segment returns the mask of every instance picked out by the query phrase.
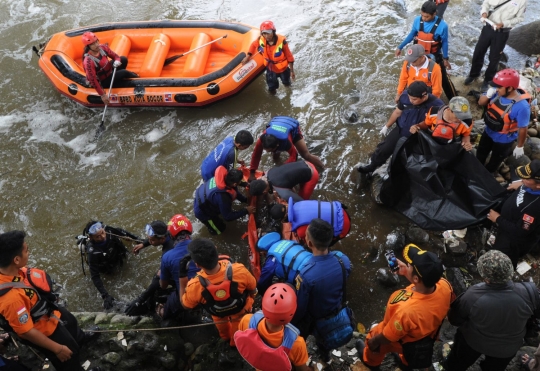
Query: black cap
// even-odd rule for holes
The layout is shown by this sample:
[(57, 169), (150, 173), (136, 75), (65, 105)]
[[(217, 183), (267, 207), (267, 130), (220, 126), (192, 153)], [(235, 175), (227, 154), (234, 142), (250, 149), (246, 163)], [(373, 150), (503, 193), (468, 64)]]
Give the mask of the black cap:
[(540, 160), (533, 160), (532, 162), (526, 165), (520, 166), (516, 168), (516, 173), (520, 178), (525, 179), (533, 179), (539, 181), (540, 181)]
[(407, 94), (413, 97), (420, 98), (427, 96), (428, 92), (428, 86), (422, 81), (413, 81), (407, 89)]
[(424, 285), (428, 287), (433, 287), (441, 278), (444, 271), (444, 267), (441, 261), (436, 254), (428, 251), (422, 250), (417, 246), (413, 244), (408, 244), (403, 251), (403, 255), (407, 263), (411, 264), (420, 278), (421, 278)]

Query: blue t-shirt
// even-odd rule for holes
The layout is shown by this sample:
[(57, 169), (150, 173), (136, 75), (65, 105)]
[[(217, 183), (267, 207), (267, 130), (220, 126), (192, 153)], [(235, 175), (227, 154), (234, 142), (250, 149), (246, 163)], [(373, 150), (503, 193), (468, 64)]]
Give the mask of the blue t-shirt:
[[(448, 28), (447, 23), (443, 20), (441, 20), (438, 27), (434, 34), (434, 41), (441, 41), (441, 47), (442, 53), (444, 58), (448, 58)], [(411, 31), (402, 43), (398, 47), (400, 50), (413, 41), (415, 36), (417, 36), (420, 28), (420, 24), (421, 16), (417, 16), (414, 20)], [(432, 28), (435, 24), (439, 17), (436, 16), (432, 21), (428, 22), (424, 22), (424, 32), (428, 33)]]
[[(530, 115), (530, 106), (528, 100), (524, 100), (517, 102), (513, 105), (509, 114), (509, 118), (517, 121), (518, 128), (524, 128), (528, 127)], [(489, 127), (485, 126), (485, 132), (494, 142), (499, 143), (510, 143), (516, 140), (518, 136), (518, 131), (506, 134), (505, 134), (491, 130)], [(500, 102), (505, 105), (511, 103), (512, 100), (504, 97), (500, 97)], [(491, 102), (499, 95), (496, 94), (492, 97)]]
[[(161, 267), (160, 280), (165, 281), (170, 281), (174, 287), (178, 287), (179, 277), (179, 262), (188, 252), (188, 246), (191, 241), (189, 238), (181, 241), (174, 246), (174, 248), (166, 252), (163, 256), (161, 262)], [(199, 270), (193, 261), (190, 261), (188, 271), (188, 279), (194, 278)]]

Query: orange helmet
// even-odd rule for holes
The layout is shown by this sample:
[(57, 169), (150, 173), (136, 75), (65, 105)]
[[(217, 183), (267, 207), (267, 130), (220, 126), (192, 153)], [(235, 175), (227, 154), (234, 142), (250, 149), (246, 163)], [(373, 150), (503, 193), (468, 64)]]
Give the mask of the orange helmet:
[(84, 32), (82, 36), (82, 41), (84, 45), (89, 45), (93, 43), (98, 40), (97, 36), (92, 32), (86, 31), (88, 32)]
[(168, 223), (167, 229), (170, 235), (174, 238), (182, 231), (187, 231), (191, 235), (193, 230), (192, 225), (189, 219), (181, 214), (175, 214)]
[(276, 29), (273, 22), (271, 21), (265, 21), (261, 23), (260, 28), (261, 33), (265, 32), (266, 31), (276, 31)]
[(512, 87), (516, 90), (519, 86), (520, 80), (519, 74), (516, 70), (512, 69), (504, 69), (496, 73), (492, 81), (492, 85), (496, 85), (498, 87)]
[(297, 299), (295, 291), (289, 284), (282, 283), (278, 283), (269, 287), (265, 293), (262, 300), (262, 310), (265, 317), (268, 322), (275, 325), (284, 325), (289, 323), (292, 319), (295, 313), (297, 306)]

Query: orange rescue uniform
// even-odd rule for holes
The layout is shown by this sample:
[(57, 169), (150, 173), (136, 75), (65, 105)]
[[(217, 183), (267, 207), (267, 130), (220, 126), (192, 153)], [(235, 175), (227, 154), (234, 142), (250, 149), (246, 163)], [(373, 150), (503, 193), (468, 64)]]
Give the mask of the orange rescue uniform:
[(460, 137), (458, 136), (465, 137), (470, 136), (473, 124), (472, 122), (470, 126), (466, 123), (462, 121), (459, 123), (450, 123), (445, 121), (442, 118), (443, 113), (440, 109), (449, 109), (449, 106), (443, 106), (441, 107), (432, 107), (428, 113), (426, 114), (425, 123), (432, 132), (439, 123), (440, 125), (440, 120), (443, 120), (444, 124), (453, 127), (455, 136), (455, 138)]
[[(304, 338), (299, 335), (293, 344), (293, 345), (288, 356), (291, 362), (295, 366), (299, 366), (307, 363), (308, 359), (307, 347)], [(257, 329), (258, 333), (265, 343), (274, 348), (278, 348), (282, 344), (284, 335), (284, 329), (274, 333), (269, 333), (265, 324), (266, 320), (264, 317), (259, 323)], [(238, 327), (238, 330), (243, 331), (248, 329), (250, 320), (253, 315), (251, 314), (247, 314), (242, 319)]]
[(265, 65), (267, 65), (270, 70), (276, 73), (282, 73), (288, 68), (288, 64), (294, 62), (294, 58), (290, 50), (286, 38), (280, 35), (277, 35), (277, 42), (273, 45), (267, 44), (266, 39), (262, 36), (251, 44), (248, 53), (253, 55), (261, 50), (261, 53), (265, 61)]
[[(427, 61), (421, 68), (417, 69), (411, 65), (410, 66), (408, 61), (404, 61), (400, 75), (397, 89), (397, 93), (400, 95), (413, 81), (421, 81), (425, 82), (427, 86), (432, 88), (432, 94), (439, 99), (443, 91), (442, 88), (442, 74), (440, 66), (438, 64), (426, 57)], [(429, 77), (429, 64), (430, 62), (434, 64), (431, 73), (431, 77)]]
[[(38, 301), (38, 295), (36, 291), (29, 289), (13, 288), (0, 298), (0, 314), (6, 319), (9, 324), (18, 335), (26, 333), (34, 328), (48, 337), (55, 331), (58, 324), (58, 320), (61, 316), (60, 312), (55, 310), (52, 317), (46, 315), (42, 316), (38, 321), (34, 322), (29, 312)], [(20, 269), (18, 276), (9, 276), (0, 274), (0, 284), (12, 282), (22, 282), (28, 286), (32, 286), (29, 281), (25, 273)]]
[[(184, 295), (182, 297), (182, 303), (187, 308), (194, 308), (200, 304), (204, 304), (206, 302), (202, 296), (202, 293), (204, 289), (199, 280), (199, 275), (209, 280), (211, 284), (219, 284), (224, 281), (226, 268), (230, 262), (227, 260), (222, 260), (217, 263), (220, 265), (219, 271), (212, 275), (208, 275), (202, 270), (193, 278), (188, 282)], [(239, 321), (247, 312), (251, 311), (254, 299), (248, 295), (244, 308), (237, 314), (231, 316), (223, 317), (212, 316), (214, 322), (219, 322), (229, 320), (229, 322), (223, 323), (216, 323), (216, 326), (222, 339), (229, 340), (231, 346), (235, 346), (233, 334), (238, 330)], [(233, 275), (233, 281), (238, 283), (238, 291), (242, 293), (245, 291), (256, 291), (256, 281), (252, 274), (247, 269), (245, 266), (239, 263), (232, 263)]]

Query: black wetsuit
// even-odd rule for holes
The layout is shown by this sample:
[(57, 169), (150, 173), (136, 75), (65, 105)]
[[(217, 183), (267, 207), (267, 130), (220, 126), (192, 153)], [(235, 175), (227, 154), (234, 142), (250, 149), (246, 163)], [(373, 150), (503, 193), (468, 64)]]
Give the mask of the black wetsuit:
[(108, 293), (103, 284), (100, 273), (104, 273), (109, 274), (113, 272), (117, 266), (121, 266), (126, 255), (127, 251), (124, 245), (118, 237), (109, 235), (107, 232), (107, 237), (105, 241), (101, 243), (96, 243), (92, 241), (88, 241), (87, 246), (87, 257), (92, 281), (102, 296), (106, 296)]

